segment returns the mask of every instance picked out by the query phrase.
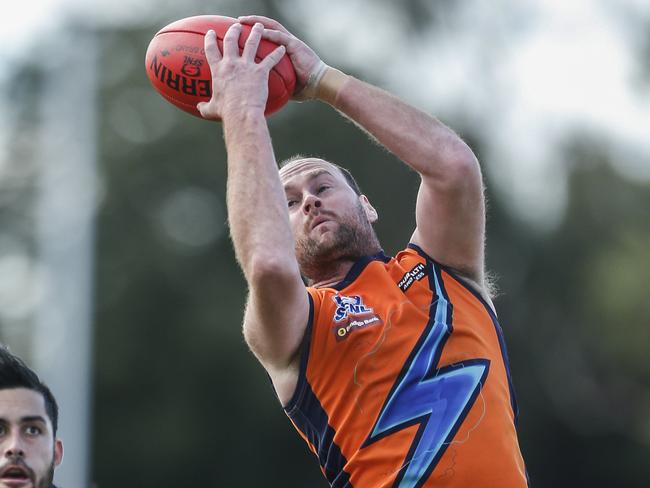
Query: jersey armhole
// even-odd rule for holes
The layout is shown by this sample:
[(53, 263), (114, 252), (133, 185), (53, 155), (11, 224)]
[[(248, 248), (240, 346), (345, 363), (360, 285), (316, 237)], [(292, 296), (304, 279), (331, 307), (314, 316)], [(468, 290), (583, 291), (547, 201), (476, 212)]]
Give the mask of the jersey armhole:
[(307, 383), (306, 374), (307, 364), (310, 350), (314, 318), (314, 300), (310, 292), (307, 291), (309, 303), (309, 314), (306, 328), (302, 343), (300, 347), (300, 361), (298, 378), (295, 390), (287, 405), (283, 406), (285, 412), (289, 415), (301, 405)]
[(503, 331), (494, 309), (490, 306), (476, 289), (457, 275), (454, 270), (436, 261), (417, 245), (409, 242), (408, 248), (412, 249), (425, 259), (444, 271), (463, 287), (471, 293), (482, 305), (489, 315), (493, 324), (499, 344), (506, 373), (510, 394), (511, 405), (514, 417), (515, 427), (518, 424), (519, 410), (517, 403), (516, 395), (510, 369), (509, 360), (506, 346)]
[(438, 267), (442, 269), (456, 281), (476, 297), (485, 307), (489, 309), (491, 315), (495, 315), (495, 311), (482, 296), (475, 283), (467, 278), (463, 278), (457, 271), (439, 262), (426, 253), (423, 249), (416, 244), (410, 242), (406, 248), (413, 250), (423, 258), (428, 261), (435, 264)]

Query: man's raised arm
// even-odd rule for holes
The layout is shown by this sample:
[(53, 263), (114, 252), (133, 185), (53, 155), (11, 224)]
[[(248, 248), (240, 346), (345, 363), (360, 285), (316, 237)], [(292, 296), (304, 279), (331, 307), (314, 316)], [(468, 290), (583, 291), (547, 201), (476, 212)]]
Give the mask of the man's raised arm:
[(385, 91), (350, 77), (339, 88), (332, 105), (367, 131), (384, 146), (422, 176), (416, 204), (416, 229), (411, 240), (437, 261), (453, 268), (482, 288), (484, 277), (484, 238), (485, 216), (481, 173), (478, 162), (470, 148), (450, 129), (433, 117), (405, 103)]
[(293, 238), (289, 223), (286, 200), (279, 176), (264, 112), (266, 103), (269, 71), (284, 55), (284, 47), (278, 48), (259, 63), (254, 63), (262, 29), (261, 24), (253, 28), (241, 56), (237, 45), (242, 25), (234, 23), (225, 34), (223, 57), (218, 49), (214, 32), (206, 34), (205, 48), (213, 79), (213, 100), (198, 106), (203, 117), (209, 119), (222, 118), (228, 158), (227, 208), (231, 234), (236, 254), (249, 286), (249, 294), (244, 326), (244, 331), (248, 344), (275, 381), (280, 397), (285, 387), (281, 384), (285, 371), (291, 364), (298, 351), (308, 319), (309, 308), (308, 299), (295, 258)]
[(366, 131), (382, 145), (419, 174), (422, 181), (417, 199), (416, 212), (416, 229), (411, 240), (437, 261), (453, 268), (484, 291), (484, 239), (485, 213), (481, 172), (476, 158), (468, 146), (450, 129), (435, 118), (409, 105), (385, 91), (342, 73), (324, 64), (310, 48), (274, 20), (258, 16), (240, 17), (244, 23), (261, 22), (266, 26), (263, 37), (286, 46), (298, 76), (297, 100), (314, 98), (327, 102)]

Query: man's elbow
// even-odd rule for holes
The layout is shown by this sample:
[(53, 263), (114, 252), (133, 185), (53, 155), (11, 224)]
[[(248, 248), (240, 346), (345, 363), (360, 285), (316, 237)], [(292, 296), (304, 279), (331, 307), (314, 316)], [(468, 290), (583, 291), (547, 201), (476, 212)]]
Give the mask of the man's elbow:
[(470, 186), (482, 185), (482, 177), (479, 163), (476, 157), (469, 147), (464, 144), (453, 148), (449, 148), (432, 161), (426, 170), (422, 174), (423, 179), (435, 182), (436, 186), (440, 186), (451, 189)]
[(294, 281), (300, 277), (295, 258), (275, 255), (263, 255), (252, 259), (248, 267), (246, 277), (251, 287), (282, 286), (286, 283)]
[(457, 178), (462, 179), (478, 175), (480, 175), (480, 168), (478, 160), (472, 150), (464, 142), (460, 141), (455, 147), (451, 148), (446, 156), (446, 163), (447, 169), (451, 174)]

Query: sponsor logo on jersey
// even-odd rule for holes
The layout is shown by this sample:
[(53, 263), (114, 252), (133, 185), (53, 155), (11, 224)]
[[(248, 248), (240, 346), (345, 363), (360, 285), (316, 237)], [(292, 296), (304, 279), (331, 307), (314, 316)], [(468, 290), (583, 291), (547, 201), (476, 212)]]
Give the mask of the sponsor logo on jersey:
[(335, 323), (333, 329), (336, 339), (339, 342), (347, 338), (350, 333), (367, 327), (382, 324), (381, 318), (376, 314), (372, 308), (365, 305), (361, 296), (350, 296), (336, 295), (332, 297), (337, 305), (333, 319)]
[(404, 292), (408, 290), (415, 281), (419, 281), (426, 275), (425, 270), (425, 266), (423, 263), (419, 263), (409, 271), (405, 273), (398, 283), (398, 287)]

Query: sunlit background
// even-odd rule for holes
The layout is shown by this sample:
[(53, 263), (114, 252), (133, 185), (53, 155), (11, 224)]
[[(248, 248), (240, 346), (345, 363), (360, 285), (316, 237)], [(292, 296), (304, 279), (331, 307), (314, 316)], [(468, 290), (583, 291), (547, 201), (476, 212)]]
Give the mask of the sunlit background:
[[(224, 199), (225, 155), (220, 126), (189, 116), (164, 101), (147, 83), (143, 61), (147, 43), (158, 29), (178, 18), (207, 13), (234, 16), (256, 12), (276, 18), (313, 46), (326, 62), (385, 88), (442, 119), (470, 143), (481, 161), (488, 190), (488, 266), (500, 279), (496, 305), (505, 331), (520, 408), (520, 441), (534, 487), (646, 486), (650, 477), (650, 91), (650, 3), (643, 0), (411, 0), (399, 2), (384, 0), (189, 0), (182, 2), (151, 0), (40, 0), (4, 5), (0, 23), (0, 191), (0, 340), (33, 365), (52, 387), (62, 407), (61, 430), (67, 455), (55, 478), (64, 488), (192, 486), (229, 487), (325, 487), (315, 460), (282, 414), (262, 371), (244, 346), (240, 329), (245, 287), (228, 239)], [(377, 229), (387, 252), (400, 250), (412, 232), (415, 177), (324, 105), (292, 103), (269, 119), (278, 159), (300, 152), (319, 155), (349, 166), (381, 214)]]

